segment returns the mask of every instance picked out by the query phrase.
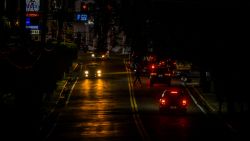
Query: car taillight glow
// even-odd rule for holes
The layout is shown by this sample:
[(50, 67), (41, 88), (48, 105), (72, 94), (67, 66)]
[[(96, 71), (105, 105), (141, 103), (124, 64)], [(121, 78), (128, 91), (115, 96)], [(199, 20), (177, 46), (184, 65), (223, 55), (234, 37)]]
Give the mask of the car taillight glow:
[(182, 106), (186, 106), (187, 105), (187, 101), (188, 100), (184, 99), (182, 101)]
[(164, 99), (160, 99), (160, 104), (165, 105), (166, 104), (166, 100)]
[(173, 94), (177, 94), (179, 92), (175, 91), (172, 91), (169, 93)]

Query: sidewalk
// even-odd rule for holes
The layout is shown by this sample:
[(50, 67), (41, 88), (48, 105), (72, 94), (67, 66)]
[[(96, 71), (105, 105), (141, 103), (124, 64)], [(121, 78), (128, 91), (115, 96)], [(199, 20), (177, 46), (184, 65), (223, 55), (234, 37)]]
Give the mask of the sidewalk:
[(227, 106), (225, 102), (223, 103), (221, 103), (221, 109), (219, 108), (220, 104), (217, 97), (216, 98), (216, 94), (213, 92), (203, 92), (203, 90), (202, 89), (198, 87), (194, 87), (195, 92), (199, 95), (201, 100), (202, 100), (204, 104), (205, 102), (205, 107), (206, 105), (209, 109), (209, 110), (212, 114), (216, 114), (220, 113), (223, 114), (227, 113)]
[(42, 109), (44, 114), (43, 116), (43, 120), (47, 118), (54, 110), (54, 108), (58, 105), (61, 98), (62, 98), (62, 94), (64, 90), (65, 89), (67, 84), (69, 83), (69, 79), (74, 76), (71, 75), (73, 75), (73, 71), (75, 70), (78, 65), (75, 61), (71, 66), (69, 74), (65, 74), (64, 78), (61, 78), (63, 79), (57, 82), (57, 87), (50, 96), (49, 98), (44, 100), (43, 109)]
[(249, 132), (246, 130), (250, 124), (249, 121), (249, 115), (246, 110), (247, 109), (242, 110), (242, 105), (246, 107), (248, 105), (243, 105), (246, 103), (241, 104), (236, 102), (234, 104), (235, 112), (233, 113), (229, 113), (228, 108), (228, 104), (226, 100), (225, 99), (223, 103), (221, 103), (221, 109), (220, 111), (219, 102), (214, 92), (203, 92), (201, 88), (197, 87), (195, 89), (202, 100), (210, 110), (209, 114), (212, 114), (216, 116), (220, 119), (221, 119), (231, 132), (236, 134), (241, 137), (240, 138), (244, 137), (248, 137)]
[[(216, 92), (211, 91), (209, 92), (205, 92), (199, 87), (195, 87), (195, 90), (199, 95), (202, 100), (209, 108), (212, 113), (229, 114), (229, 112), (230, 112), (228, 108), (229, 107), (228, 103), (229, 104), (226, 98), (227, 97), (224, 97), (221, 103), (219, 101), (215, 93)], [(243, 101), (241, 102), (236, 100), (234, 101), (233, 102), (233, 107), (234, 111), (233, 114), (246, 114), (248, 109), (248, 103), (247, 103)], [(221, 105), (221, 110), (220, 108)]]

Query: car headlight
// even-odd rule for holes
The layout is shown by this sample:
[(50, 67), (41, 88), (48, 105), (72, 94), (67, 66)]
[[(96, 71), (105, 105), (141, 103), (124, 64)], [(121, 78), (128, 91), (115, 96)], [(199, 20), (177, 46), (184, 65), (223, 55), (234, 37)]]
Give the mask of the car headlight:
[(89, 74), (89, 70), (88, 72), (87, 70), (83, 73), (88, 74)]
[(101, 74), (101, 70), (97, 70), (97, 74)]

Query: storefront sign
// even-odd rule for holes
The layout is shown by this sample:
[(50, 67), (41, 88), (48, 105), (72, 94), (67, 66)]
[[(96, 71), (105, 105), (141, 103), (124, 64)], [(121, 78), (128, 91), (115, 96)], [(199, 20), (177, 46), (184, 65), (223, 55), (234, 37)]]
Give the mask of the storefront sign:
[(26, 0), (26, 12), (38, 12), (40, 9), (40, 0)]

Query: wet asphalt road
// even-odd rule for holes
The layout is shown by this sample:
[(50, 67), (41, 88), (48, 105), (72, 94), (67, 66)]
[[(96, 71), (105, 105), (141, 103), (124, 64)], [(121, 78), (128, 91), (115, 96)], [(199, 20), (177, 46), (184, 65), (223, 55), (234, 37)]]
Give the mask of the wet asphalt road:
[(58, 114), (50, 131), (47, 135), (46, 140), (49, 141), (55, 140), (66, 141), (95, 140), (102, 141), (152, 141), (167, 141), (165, 140), (178, 141), (205, 140), (212, 140), (216, 139), (221, 140), (241, 140), (223, 121), (216, 116), (207, 114), (202, 110), (205, 110), (194, 97), (195, 93), (190, 93), (189, 98), (190, 105), (186, 114), (180, 114), (176, 113), (168, 114), (160, 114), (158, 111), (158, 100), (159, 96), (164, 89), (165, 85), (158, 84), (151, 88), (149, 87), (147, 78), (142, 78), (143, 82), (142, 86), (132, 85), (133, 75), (126, 70), (122, 57), (115, 56), (111, 60), (102, 63), (103, 69), (103, 78), (97, 79), (84, 79), (80, 75), (72, 85), (72, 89), (67, 96), (67, 99), (64, 107), (58, 108), (56, 110)]

